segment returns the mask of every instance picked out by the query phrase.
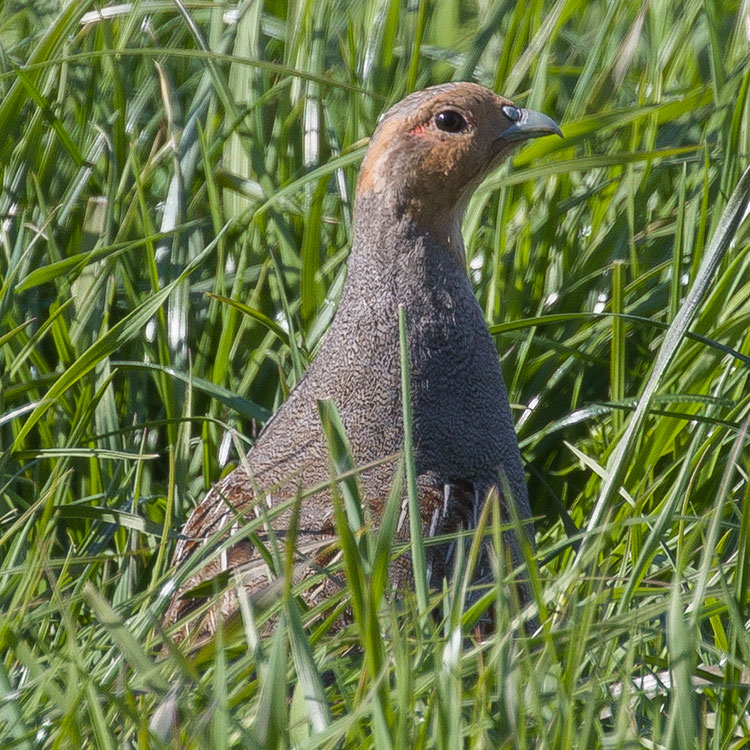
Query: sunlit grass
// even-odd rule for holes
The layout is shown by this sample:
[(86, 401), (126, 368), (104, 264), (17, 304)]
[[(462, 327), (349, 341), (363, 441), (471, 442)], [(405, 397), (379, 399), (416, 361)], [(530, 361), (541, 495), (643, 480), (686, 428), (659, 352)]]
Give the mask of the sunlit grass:
[[(489, 748), (504, 747), (741, 747), (750, 731), (749, 581), (750, 247), (744, 215), (749, 144), (747, 7), (738, 3), (535, 0), (525, 3), (419, 2), (136, 2), (131, 6), (40, 0), (0, 5), (0, 709), (0, 746), (5, 747)], [(561, 121), (565, 138), (534, 141), (485, 183), (469, 206), (464, 226), (471, 279), (496, 341), (515, 412), (537, 523), (537, 553), (530, 562), (535, 602), (520, 613), (506, 584), (496, 509), (491, 501), (481, 523), (495, 550), (497, 583), (476, 595), (470, 590), (479, 544), (466, 545), (444, 590), (390, 602), (383, 579), (391, 546), (387, 517), (378, 531), (356, 516), (356, 484), (343, 485), (338, 525), (348, 589), (333, 606), (351, 610), (352, 624), (337, 632), (324, 611), (306, 612), (285, 579), (262, 606), (248, 600), (212, 645), (175, 644), (159, 625), (168, 600), (173, 533), (210, 485), (231, 467), (301, 376), (332, 318), (344, 278), (357, 167), (380, 112), (411, 90), (450, 79), (473, 79)], [(345, 440), (326, 411), (337, 470), (348, 470)], [(477, 637), (474, 626), (494, 599), (497, 632)], [(283, 548), (274, 551), (279, 572), (288, 571), (290, 556)], [(520, 623), (535, 616), (541, 630), (527, 637)]]

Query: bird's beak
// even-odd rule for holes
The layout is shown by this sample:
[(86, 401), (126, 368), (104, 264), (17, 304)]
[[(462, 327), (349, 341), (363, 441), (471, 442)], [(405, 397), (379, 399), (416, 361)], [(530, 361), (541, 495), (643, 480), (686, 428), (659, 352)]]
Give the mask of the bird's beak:
[(563, 137), (562, 131), (556, 122), (545, 114), (530, 109), (518, 108), (519, 117), (507, 128), (503, 132), (498, 140), (505, 141), (521, 141), (541, 136), (553, 134)]

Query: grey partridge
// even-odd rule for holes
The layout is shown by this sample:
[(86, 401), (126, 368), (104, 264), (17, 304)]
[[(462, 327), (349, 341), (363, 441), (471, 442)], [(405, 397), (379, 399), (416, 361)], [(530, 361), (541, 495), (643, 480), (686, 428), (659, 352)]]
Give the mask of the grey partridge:
[[(524, 472), (497, 352), (468, 279), (460, 225), (467, 202), (480, 181), (522, 141), (547, 134), (562, 134), (553, 119), (516, 105), (483, 87), (469, 83), (451, 83), (416, 92), (396, 104), (382, 117), (372, 137), (359, 174), (347, 279), (336, 314), (318, 353), (295, 389), (266, 426), (242, 463), (211, 489), (186, 522), (172, 561), (176, 567), (190, 557), (207, 538), (233, 534), (244, 522), (304, 489), (326, 484), (330, 476), (330, 462), (316, 402), (331, 398), (338, 409), (357, 464), (364, 467), (358, 481), (376, 523), (390, 491), (403, 436), (398, 308), (403, 304), (406, 312), (412, 395), (414, 446), (423, 534), (432, 536), (475, 523), (476, 513), (492, 488), (498, 488), (505, 511), (513, 501), (521, 520), (531, 517)], [(249, 564), (262, 559), (251, 540), (240, 537), (197, 572), (174, 595), (165, 617), (167, 626), (180, 620), (196, 606), (196, 599), (183, 597), (184, 592), (224, 571), (234, 571), (250, 593), (268, 584), (266, 566)], [(297, 548), (318, 549), (335, 539), (334, 510), (329, 490), (323, 489), (301, 501)], [(237, 608), (237, 596), (230, 587), (198, 627), (203, 634), (213, 631), (216, 615), (225, 617)], [(447, 572), (445, 545), (427, 547), (433, 585)], [(393, 565), (390, 579), (396, 588), (410, 585), (411, 566), (408, 562)], [(287, 510), (270, 523), (281, 535), (291, 519)], [(402, 512), (396, 538), (409, 540), (409, 524)], [(331, 591), (330, 580), (307, 594), (312, 601)], [(507, 536), (511, 557), (520, 562), (518, 539)]]

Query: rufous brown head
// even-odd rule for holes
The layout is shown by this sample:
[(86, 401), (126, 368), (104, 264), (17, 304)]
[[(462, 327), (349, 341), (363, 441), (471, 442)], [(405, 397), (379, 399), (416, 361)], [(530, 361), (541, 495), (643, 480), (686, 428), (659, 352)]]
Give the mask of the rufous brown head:
[(420, 223), (459, 221), (469, 197), (485, 176), (504, 159), (513, 148), (523, 141), (548, 134), (562, 135), (559, 126), (546, 115), (516, 106), (513, 102), (479, 85), (463, 82), (435, 86), (413, 93), (395, 105), (383, 115), (373, 135), (361, 168), (358, 184), (358, 195), (373, 193), (402, 212), (407, 212)]

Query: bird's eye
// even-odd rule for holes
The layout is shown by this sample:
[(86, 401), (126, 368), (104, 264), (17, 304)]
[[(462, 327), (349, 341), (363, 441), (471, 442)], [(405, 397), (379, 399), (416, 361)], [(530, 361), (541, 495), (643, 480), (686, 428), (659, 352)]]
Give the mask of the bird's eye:
[(457, 133), (463, 130), (467, 124), (465, 118), (459, 113), (453, 110), (444, 110), (435, 115), (434, 121), (437, 128), (443, 131), (451, 133)]
[(502, 107), (503, 113), (513, 122), (517, 122), (521, 116), (521, 112), (516, 106), (506, 105)]

